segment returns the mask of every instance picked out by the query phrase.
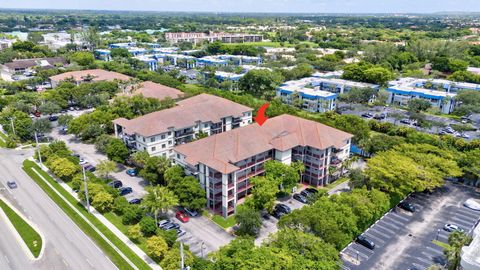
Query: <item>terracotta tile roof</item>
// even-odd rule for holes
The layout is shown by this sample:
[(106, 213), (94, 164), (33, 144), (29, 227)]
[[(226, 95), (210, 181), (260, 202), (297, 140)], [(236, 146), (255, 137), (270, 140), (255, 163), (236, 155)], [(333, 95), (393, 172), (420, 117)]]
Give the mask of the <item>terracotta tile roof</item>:
[(92, 70), (87, 70), (73, 71), (60, 74), (50, 77), (51, 81), (59, 82), (72, 77), (75, 81), (79, 82), (89, 75), (93, 77), (91, 81), (112, 81), (116, 79), (119, 80), (127, 81), (131, 79), (131, 77), (120, 73), (108, 71), (100, 69), (90, 69)]
[(243, 115), (244, 112), (252, 111), (252, 109), (226, 99), (207, 94), (201, 94), (196, 96), (177, 102), (177, 106), (167, 109), (151, 113), (131, 120), (119, 119), (114, 120), (113, 122), (125, 128), (125, 132), (129, 134), (138, 134), (147, 137), (167, 132), (169, 128), (183, 128), (192, 126), (199, 122), (211, 122), (215, 123), (220, 122), (222, 118), (230, 116), (238, 117)]
[(183, 96), (184, 93), (177, 89), (160, 84), (150, 81), (146, 81), (139, 84), (139, 87), (132, 92), (126, 93), (120, 93), (119, 95), (131, 96), (140, 94), (146, 97), (155, 98), (161, 100), (165, 99), (165, 98), (169, 97), (173, 99), (177, 99)]
[(202, 163), (223, 173), (230, 173), (239, 169), (232, 164), (234, 163), (272, 149), (283, 151), (290, 149), (296, 146), (308, 146), (320, 149), (325, 149), (331, 147), (339, 148), (345, 146), (345, 140), (350, 139), (353, 135), (319, 123), (314, 121), (308, 120), (293, 116), (284, 114), (270, 119), (261, 126), (256, 123), (248, 126), (239, 128), (211, 136), (198, 141), (178, 146), (174, 148), (175, 151), (186, 156), (186, 162), (192, 165)]

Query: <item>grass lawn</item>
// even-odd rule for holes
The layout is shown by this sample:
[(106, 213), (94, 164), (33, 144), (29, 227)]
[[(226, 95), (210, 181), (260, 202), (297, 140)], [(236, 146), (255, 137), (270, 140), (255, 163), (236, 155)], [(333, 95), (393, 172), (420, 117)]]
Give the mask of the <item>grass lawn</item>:
[(432, 244), (433, 243), (445, 249), (446, 249), (450, 247), (451, 246), (446, 243), (436, 240), (432, 240)]
[(117, 251), (107, 242), (83, 219), (57, 194), (36, 174), (33, 168), (41, 175), (72, 205), (98, 229), (111, 242), (132, 262), (140, 269), (150, 269), (150, 267), (139, 257), (124, 243), (118, 238), (104, 225), (94, 216), (88, 213), (86, 209), (69, 193), (58, 183), (51, 177), (37, 166), (33, 161), (25, 160), (23, 164), (23, 169), (49, 196), (79, 227), (83, 231), (98, 245), (119, 269), (133, 269), (127, 261), (123, 259)]
[(234, 215), (231, 216), (227, 218), (226, 219), (221, 216), (217, 215), (215, 215), (212, 217), (212, 221), (213, 221), (218, 225), (223, 228), (226, 229), (235, 225), (236, 223)]
[(323, 189), (330, 190), (339, 185), (349, 180), (348, 178), (344, 177), (345, 178), (341, 178), (337, 180), (332, 183), (329, 184), (324, 187), (321, 188)]
[(21, 217), (12, 209), (4, 202), (0, 199), (0, 209), (1, 207), (25, 243), (32, 253), (35, 258), (39, 256), (42, 246), (42, 239), (40, 235)]
[(0, 147), (4, 147), (5, 149), (6, 145), (7, 135), (2, 132), (0, 132)]

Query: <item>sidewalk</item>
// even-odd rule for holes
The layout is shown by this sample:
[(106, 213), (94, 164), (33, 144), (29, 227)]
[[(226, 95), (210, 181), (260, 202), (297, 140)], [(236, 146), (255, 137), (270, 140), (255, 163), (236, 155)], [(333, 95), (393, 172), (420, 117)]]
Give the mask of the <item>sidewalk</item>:
[[(157, 270), (162, 270), (162, 268), (142, 250), (135, 244), (126, 236), (114, 225), (109, 221), (100, 213), (92, 207), (90, 207), (92, 214), (123, 242), (138, 256), (148, 264), (152, 269)], [(64, 182), (55, 177), (53, 178), (70, 194), (78, 201), (81, 201), (77, 198), (77, 194)], [(112, 244), (111, 244), (122, 257), (127, 261), (131, 263), (125, 255)], [(50, 174), (48, 169), (42, 164), (37, 164), (41, 169)], [(55, 188), (51, 187), (60, 196), (62, 196)], [(89, 224), (89, 221), (79, 213), (78, 214), (84, 218)], [(49, 183), (45, 179), (44, 180), (48, 185)], [(103, 236), (98, 230), (99, 234)], [(91, 226), (96, 229), (92, 224)], [(108, 241), (109, 243), (108, 239), (104, 239)], [(39, 176), (43, 178), (44, 178), (40, 175)]]

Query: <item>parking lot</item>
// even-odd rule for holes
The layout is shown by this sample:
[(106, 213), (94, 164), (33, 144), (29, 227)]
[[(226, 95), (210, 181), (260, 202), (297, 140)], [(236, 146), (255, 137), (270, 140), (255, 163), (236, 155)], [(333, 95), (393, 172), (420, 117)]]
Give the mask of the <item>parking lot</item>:
[(447, 183), (445, 187), (435, 190), (432, 194), (424, 193), (414, 193), (405, 200), (415, 206), (417, 212), (411, 213), (397, 207), (393, 209), (363, 233), (367, 238), (375, 243), (375, 249), (371, 250), (355, 242), (350, 243), (341, 253), (344, 264), (343, 269), (416, 269), (425, 269), (434, 264), (444, 265), (448, 262), (443, 254), (443, 248), (431, 241), (435, 240), (447, 243), (449, 233), (442, 228), (448, 223), (456, 225), (468, 232), (473, 228), (480, 217), (480, 212), (469, 209), (463, 206), (463, 202), (470, 198), (480, 198), (480, 197), (472, 188), (464, 186)]

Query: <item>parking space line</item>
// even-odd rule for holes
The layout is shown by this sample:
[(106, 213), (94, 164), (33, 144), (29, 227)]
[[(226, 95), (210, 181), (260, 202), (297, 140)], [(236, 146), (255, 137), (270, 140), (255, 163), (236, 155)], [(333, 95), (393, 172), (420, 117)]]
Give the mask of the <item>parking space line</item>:
[[(371, 234), (372, 233), (366, 232), (363, 234), (366, 235), (370, 237), (371, 238), (375, 239), (375, 242), (376, 246), (381, 246), (379, 247), (383, 246), (383, 243), (384, 245), (385, 241), (378, 237)], [(378, 244), (379, 241), (382, 244)]]
[(404, 222), (400, 222), (400, 221), (394, 219), (394, 217), (392, 217), (389, 215), (388, 215), (383, 218), (386, 219), (387, 219), (392, 222), (400, 226), (404, 226), (405, 224)]
[(385, 234), (379, 231), (378, 232), (378, 228), (372, 228), (367, 231), (367, 232), (371, 234), (378, 235), (379, 235), (386, 238), (387, 240), (391, 238), (393, 236)]
[(381, 224), (377, 223), (374, 227), (378, 229), (380, 229), (387, 232), (392, 235), (396, 234), (395, 233), (395, 232), (388, 228), (386, 228)]
[(444, 255), (443, 251), (438, 250), (428, 246), (426, 246), (427, 249), (432, 251), (432, 252), (436, 253), (440, 255)]
[(422, 257), (417, 257), (414, 259), (417, 259), (419, 261), (427, 264), (427, 266), (429, 266), (433, 263), (432, 262), (431, 260), (428, 260)]
[(452, 216), (456, 217), (471, 221), (473, 223), (474, 223), (479, 219), (478, 217), (474, 217), (460, 213), (457, 212)]
[(477, 220), (480, 218), (480, 214), (479, 216), (477, 213), (464, 212), (459, 211), (455, 212), (455, 215), (459, 215), (467, 217), (472, 219)]
[(404, 217), (406, 216), (403, 216), (396, 212), (391, 212), (390, 215), (403, 220), (406, 222), (409, 222), (410, 220), (411, 219)]
[(430, 264), (426, 265), (416, 263), (412, 263), (413, 266), (419, 269), (425, 269), (430, 266)]
[(473, 222), (468, 221), (464, 220), (454, 217), (450, 218), (451, 222), (452, 220), (451, 224), (460, 225), (462, 227), (468, 227), (468, 229), (472, 227), (475, 223)]
[(353, 248), (347, 249), (349, 251), (352, 253), (354, 254), (352, 255), (353, 254), (348, 254), (348, 255), (353, 257), (355, 258), (357, 254), (358, 251), (359, 258), (360, 257), (364, 257), (362, 258), (368, 259), (369, 257), (369, 256), (365, 254), (360, 251), (357, 250)]
[(461, 208), (457, 208), (457, 212), (461, 212), (466, 214), (469, 215), (470, 215), (477, 218), (480, 217), (480, 215), (474, 210), (468, 209), (470, 208), (463, 207)]
[(420, 263), (412, 263), (415, 265), (419, 265), (421, 269), (425, 269), (429, 267), (432, 263), (433, 262), (427, 261), (427, 262), (424, 260), (419, 259), (421, 258), (416, 257), (415, 259)]
[(365, 253), (367, 253), (371, 255), (375, 252), (367, 248), (362, 245), (356, 244), (356, 242), (353, 246), (357, 249), (358, 249), (364, 252)]
[(384, 219), (382, 219), (381, 222), (384, 222), (380, 225), (388, 226), (394, 230), (393, 232), (392, 230), (392, 233), (396, 233), (394, 232), (397, 231), (401, 228), (393, 224), (388, 222)]

